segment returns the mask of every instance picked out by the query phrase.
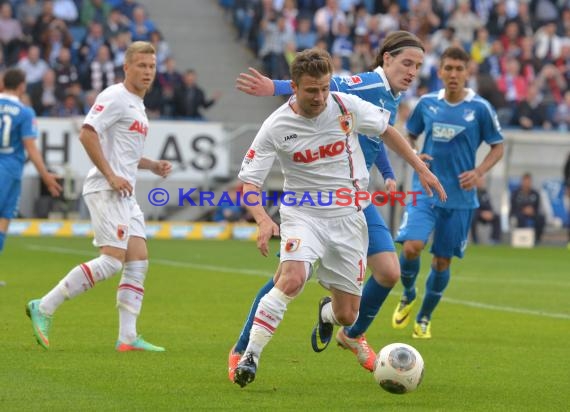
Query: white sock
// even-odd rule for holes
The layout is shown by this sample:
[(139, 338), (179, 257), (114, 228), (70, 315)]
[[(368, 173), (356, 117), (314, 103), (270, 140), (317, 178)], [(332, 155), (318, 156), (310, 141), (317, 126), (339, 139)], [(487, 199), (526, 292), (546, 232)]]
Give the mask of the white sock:
[(102, 281), (112, 276), (121, 269), (122, 265), (121, 261), (113, 257), (106, 255), (101, 255), (99, 257), (75, 267), (49, 292), (41, 299), (39, 308), (45, 314), (51, 316), (60, 305), (67, 299), (71, 299), (91, 288), (98, 282)]
[(119, 340), (124, 343), (132, 343), (137, 337), (137, 332), (136, 323), (142, 307), (142, 303), (144, 295), (144, 282), (148, 268), (148, 260), (143, 260), (139, 261), (134, 261), (126, 262), (117, 292), (117, 305), (119, 313)]
[(282, 320), (288, 304), (293, 298), (286, 295), (274, 286), (261, 300), (255, 315), (248, 345), (244, 353), (253, 353), (254, 358), (258, 359), (262, 351), (272, 337), (276, 329)]
[(321, 312), (321, 316), (324, 322), (329, 323), (331, 323), (335, 325), (340, 325), (340, 324), (335, 317), (331, 301), (323, 306)]

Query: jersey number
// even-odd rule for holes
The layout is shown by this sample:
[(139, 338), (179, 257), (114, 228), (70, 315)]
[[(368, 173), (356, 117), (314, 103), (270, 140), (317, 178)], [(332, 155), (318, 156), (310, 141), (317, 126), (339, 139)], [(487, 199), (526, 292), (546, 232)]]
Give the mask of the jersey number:
[(12, 119), (9, 115), (5, 115), (0, 118), (0, 127), (1, 135), (0, 149), (4, 149), (9, 147), (12, 122)]

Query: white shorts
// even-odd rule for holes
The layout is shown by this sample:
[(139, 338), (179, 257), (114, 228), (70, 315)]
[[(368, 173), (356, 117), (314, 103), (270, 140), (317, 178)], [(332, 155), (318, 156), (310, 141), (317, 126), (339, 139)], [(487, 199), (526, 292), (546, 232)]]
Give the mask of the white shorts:
[(134, 196), (126, 197), (121, 197), (116, 191), (100, 191), (84, 195), (84, 199), (90, 213), (94, 237), (93, 243), (95, 247), (110, 246), (127, 250), (129, 236), (140, 237), (146, 239), (145, 223), (143, 214)]
[(282, 222), (280, 228), (281, 237), (280, 258), (281, 262), (291, 260), (309, 262), (315, 270), (315, 262), (320, 261), (315, 273), (320, 283), (327, 289), (333, 288), (354, 295), (360, 296), (362, 292), (362, 285), (366, 269), (366, 256), (368, 245), (368, 234), (365, 217), (362, 212), (355, 213), (340, 217), (328, 218), (317, 218), (306, 214), (292, 207), (281, 208), (281, 218)]

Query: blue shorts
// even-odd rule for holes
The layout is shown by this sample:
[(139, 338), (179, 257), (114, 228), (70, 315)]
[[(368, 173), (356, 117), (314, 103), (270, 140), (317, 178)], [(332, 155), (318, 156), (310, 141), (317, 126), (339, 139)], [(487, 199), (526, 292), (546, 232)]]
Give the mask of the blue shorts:
[(450, 258), (454, 256), (462, 258), (466, 249), (469, 230), (473, 213), (473, 209), (448, 209), (434, 206), (432, 199), (419, 199), (416, 205), (408, 204), (400, 227), (396, 238), (396, 242), (401, 243), (408, 240), (419, 240), (427, 244), (430, 235), (433, 231), (433, 242), (430, 251), (434, 256), (445, 258)]
[(0, 180), (3, 184), (0, 184), (0, 218), (8, 219), (10, 220), (14, 218), (16, 214), (19, 199), (21, 191), (21, 179), (17, 179), (8, 174), (4, 174), (0, 172)]
[(367, 222), (369, 239), (369, 243), (367, 255), (370, 256), (382, 252), (395, 252), (395, 246), (390, 232), (375, 205), (371, 204), (363, 210)]

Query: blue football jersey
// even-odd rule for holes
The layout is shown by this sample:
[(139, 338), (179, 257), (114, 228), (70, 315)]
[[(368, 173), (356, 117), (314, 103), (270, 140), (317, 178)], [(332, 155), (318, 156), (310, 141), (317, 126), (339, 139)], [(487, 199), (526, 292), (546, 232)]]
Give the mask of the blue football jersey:
[[(422, 152), (432, 156), (431, 167), (432, 172), (437, 176), (445, 189), (448, 197), (446, 202), (441, 202), (437, 196), (433, 197), (436, 206), (453, 209), (471, 209), (479, 206), (476, 194), (476, 189), (462, 190), (459, 184), (459, 175), (464, 172), (475, 168), (477, 148), (484, 142), (491, 145), (503, 142), (500, 125), (495, 112), (489, 102), (476, 94), (473, 90), (469, 89), (467, 95), (463, 101), (455, 104), (448, 103), (444, 98), (444, 89), (422, 96), (407, 121), (407, 130), (413, 135), (418, 136), (425, 132), (425, 138)], [(418, 176), (414, 172), (412, 190), (423, 191)]]
[[(374, 71), (362, 73), (346, 77), (342, 76), (333, 76), (331, 83), (331, 91), (338, 91), (359, 96), (360, 98), (377, 106), (381, 107), (390, 112), (390, 125), (394, 125), (396, 121), (397, 111), (401, 98), (401, 94), (394, 95), (391, 89), (388, 81), (382, 68), (378, 66)], [(359, 135), (359, 141), (364, 154), (367, 167), (370, 169), (377, 159), (380, 152), (385, 151), (383, 143), (377, 136), (369, 136)], [(382, 172), (380, 165), (378, 169)]]
[(9, 95), (0, 93), (0, 171), (16, 178), (21, 178), (22, 173), (25, 160), (25, 152), (23, 143), (23, 139), (30, 138), (37, 138), (37, 128), (35, 114), (33, 110), (20, 102), (16, 97)]

